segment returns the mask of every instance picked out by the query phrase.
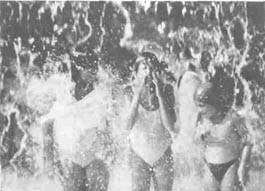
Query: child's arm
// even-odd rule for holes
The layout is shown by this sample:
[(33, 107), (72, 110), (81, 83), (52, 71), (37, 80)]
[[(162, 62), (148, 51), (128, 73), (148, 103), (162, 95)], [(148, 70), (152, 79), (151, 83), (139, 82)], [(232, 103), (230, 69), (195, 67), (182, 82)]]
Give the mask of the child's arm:
[(132, 129), (133, 126), (136, 120), (138, 112), (139, 102), (140, 93), (138, 92), (137, 91), (136, 95), (134, 95), (132, 103), (130, 108), (128, 117), (127, 122), (127, 129), (130, 129), (128, 130)]
[(251, 155), (252, 145), (250, 140), (250, 136), (247, 128), (245, 124), (245, 122), (243, 118), (239, 118), (241, 119), (237, 120), (235, 126), (236, 126), (236, 130), (241, 139), (242, 147), (240, 158), (240, 164), (238, 169), (238, 173), (239, 179), (242, 185), (245, 186), (248, 180), (248, 175), (250, 164)]
[(165, 92), (162, 93), (158, 84), (156, 84), (156, 91), (159, 103), (161, 116), (162, 122), (165, 127), (169, 130), (169, 132), (177, 133), (179, 129), (175, 129), (176, 115), (174, 107), (175, 105), (175, 101), (173, 92), (173, 87), (169, 85), (166, 85), (165, 88)]
[(130, 107), (127, 121), (127, 125), (126, 126), (128, 130), (132, 129), (136, 120), (138, 113), (139, 104), (140, 96), (141, 89), (144, 83), (145, 76), (141, 78), (137, 78), (136, 80), (132, 102)]
[(194, 142), (200, 144), (205, 144), (204, 137), (205, 139), (205, 133), (206, 132), (202, 131), (200, 123), (201, 125), (202, 121), (202, 117), (201, 113), (199, 113), (197, 119), (195, 133), (194, 132), (193, 138)]
[(244, 146), (241, 153), (240, 164), (238, 169), (238, 173), (239, 181), (241, 182), (242, 186), (246, 186), (247, 183), (249, 179), (249, 175), (250, 161), (251, 155), (252, 145), (248, 144)]

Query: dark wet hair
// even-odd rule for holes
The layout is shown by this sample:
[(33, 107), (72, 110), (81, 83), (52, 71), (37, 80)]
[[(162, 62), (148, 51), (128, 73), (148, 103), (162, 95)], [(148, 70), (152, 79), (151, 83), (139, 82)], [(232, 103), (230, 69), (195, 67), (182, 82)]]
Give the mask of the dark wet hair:
[(211, 59), (211, 55), (208, 51), (204, 51), (201, 53), (201, 57), (200, 64), (203, 71), (206, 72), (208, 71), (208, 68), (210, 64), (212, 57)]
[(192, 59), (193, 57), (191, 51), (189, 47), (185, 47), (184, 52), (184, 57), (187, 59)]
[(92, 75), (96, 75), (98, 71), (99, 60), (99, 56), (92, 50), (87, 50), (84, 54), (76, 56), (72, 55), (70, 55), (71, 63), (72, 79), (75, 83), (76, 82), (81, 78), (80, 72), (81, 74), (81, 71), (88, 71)]
[[(163, 68), (162, 64), (159, 61), (157, 57), (154, 53), (148, 52), (143, 52), (141, 55), (144, 59), (145, 60), (150, 62), (147, 62), (151, 64), (147, 66), (150, 67), (151, 71), (157, 70), (158, 72), (162, 72), (161, 71)], [(140, 63), (141, 62), (136, 62), (135, 69), (136, 72), (138, 72), (139, 67)]]
[(216, 72), (215, 74), (209, 83), (205, 83), (199, 86), (194, 95), (194, 99), (195, 101), (198, 105), (202, 105), (207, 104), (212, 106), (220, 112), (221, 112), (225, 113), (229, 111), (233, 105), (234, 99), (234, 83), (233, 78), (229, 76), (224, 72), (223, 68), (216, 68)]
[(232, 106), (234, 102), (235, 98), (235, 82), (233, 78), (227, 73), (223, 67), (215, 67), (215, 73), (212, 78), (211, 81), (213, 85), (213, 90), (217, 96), (217, 106), (221, 109), (225, 111), (228, 111)]

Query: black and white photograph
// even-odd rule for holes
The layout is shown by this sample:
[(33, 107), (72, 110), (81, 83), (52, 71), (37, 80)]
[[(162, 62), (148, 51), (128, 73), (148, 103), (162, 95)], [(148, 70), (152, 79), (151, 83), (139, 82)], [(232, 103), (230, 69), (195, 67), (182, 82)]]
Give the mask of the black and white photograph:
[(131, 1), (6, 1), (0, 0), (0, 191), (265, 191), (265, 1), (149, 1), (145, 0)]

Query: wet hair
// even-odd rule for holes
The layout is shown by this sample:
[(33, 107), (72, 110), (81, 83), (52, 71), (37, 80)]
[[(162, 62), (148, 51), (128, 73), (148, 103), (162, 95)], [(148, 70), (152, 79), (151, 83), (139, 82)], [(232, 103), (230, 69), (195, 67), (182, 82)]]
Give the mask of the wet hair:
[[(149, 61), (147, 62), (151, 64), (147, 66), (150, 67), (151, 71), (158, 70), (156, 71), (161, 72), (163, 68), (162, 64), (159, 61), (157, 57), (154, 53), (148, 52), (144, 52), (140, 55), (145, 59), (143, 60)], [(136, 62), (135, 69), (136, 72), (138, 72), (139, 68), (140, 62)]]
[(235, 82), (233, 78), (226, 72), (225, 71), (223, 67), (215, 67), (215, 73), (211, 80), (211, 81), (213, 85), (213, 90), (217, 96), (217, 107), (218, 107), (225, 112), (226, 112), (231, 109), (235, 99)]
[[(148, 52), (144, 52), (140, 55), (142, 56), (144, 60), (149, 61), (148, 63), (149, 63), (148, 67), (150, 68), (150, 72), (156, 71), (160, 73), (163, 71), (166, 76), (166, 81), (169, 83), (174, 83), (178, 80), (175, 79), (174, 74), (170, 71), (168, 69), (168, 64), (164, 61), (159, 61), (154, 53)], [(134, 69), (137, 74), (138, 72), (140, 63), (142, 62), (136, 62)], [(152, 80), (152, 77), (151, 78)]]
[(184, 52), (185, 53), (183, 53), (185, 58), (188, 59), (192, 59), (193, 57), (191, 51), (189, 47), (185, 47)]
[(203, 71), (206, 72), (208, 71), (208, 68), (210, 64), (212, 57), (211, 59), (211, 54), (207, 51), (203, 51), (201, 54), (200, 64)]
[(188, 69), (190, 71), (196, 72), (196, 66), (194, 64), (190, 63), (189, 62)]
[(92, 75), (96, 75), (98, 71), (99, 56), (92, 50), (87, 50), (83, 55), (73, 56), (75, 55), (70, 55), (71, 62), (72, 80), (75, 82), (79, 82), (77, 81), (81, 79), (81, 71), (87, 71)]
[(200, 105), (210, 105), (214, 107), (217, 111), (225, 113), (229, 111), (233, 105), (234, 99), (234, 83), (233, 79), (224, 72), (223, 68), (216, 68), (216, 72), (211, 81), (200, 85), (196, 91), (194, 95), (194, 99), (197, 104)]

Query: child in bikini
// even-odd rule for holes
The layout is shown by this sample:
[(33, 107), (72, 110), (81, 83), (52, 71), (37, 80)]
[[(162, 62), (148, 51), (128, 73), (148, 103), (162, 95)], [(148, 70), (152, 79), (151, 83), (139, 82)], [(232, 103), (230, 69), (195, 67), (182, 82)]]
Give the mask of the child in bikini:
[(196, 132), (194, 137), (197, 142), (201, 143), (204, 147), (204, 155), (205, 161), (208, 167), (206, 170), (204, 178), (205, 190), (214, 191), (235, 191), (242, 190), (242, 187), (246, 185), (247, 168), (250, 157), (251, 150), (251, 146), (248, 132), (243, 119), (236, 112), (231, 109), (232, 103), (224, 104), (225, 101), (220, 102), (222, 93), (217, 94), (210, 83), (205, 83), (196, 90), (194, 98), (199, 110)]

